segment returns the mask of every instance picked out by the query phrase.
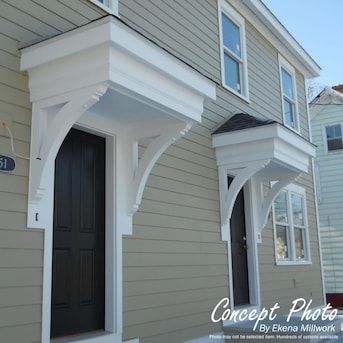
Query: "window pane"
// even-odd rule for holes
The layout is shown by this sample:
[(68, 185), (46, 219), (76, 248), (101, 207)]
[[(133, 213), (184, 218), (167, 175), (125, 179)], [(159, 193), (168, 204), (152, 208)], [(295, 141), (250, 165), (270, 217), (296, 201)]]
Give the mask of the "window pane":
[(294, 114), (293, 108), (293, 104), (288, 101), (285, 98), (284, 100), (284, 105), (285, 117), (285, 121), (286, 125), (287, 125), (294, 128), (295, 127), (294, 118), (293, 112)]
[(240, 35), (240, 31), (239, 27), (230, 20), (227, 16), (223, 15), (222, 16), (223, 40), (224, 46), (237, 56), (241, 57), (241, 52)]
[(293, 224), (297, 226), (304, 226), (304, 216), (303, 201), (303, 197), (300, 196), (296, 194), (291, 194), (291, 199), (293, 218)]
[(279, 193), (274, 202), (275, 218), (276, 222), (288, 223), (287, 206), (287, 201), (286, 192), (283, 191)]
[(294, 99), (293, 90), (293, 85), (292, 76), (286, 71), (282, 68), (281, 67), (282, 81), (283, 94), (284, 94), (289, 97), (289, 98)]
[(276, 249), (277, 259), (288, 259), (289, 254), (288, 253), (288, 249), (287, 228), (284, 226), (277, 225), (276, 228)]
[(326, 127), (326, 134), (328, 139), (336, 137), (335, 136), (335, 131), (334, 126), (328, 126), (330, 127)]
[(341, 133), (341, 125), (337, 125), (334, 127), (335, 133), (335, 137), (337, 138), (342, 136)]
[(240, 67), (239, 63), (226, 54), (225, 53), (224, 58), (224, 59), (225, 81), (226, 85), (238, 92), (241, 93), (240, 74)]
[(298, 228), (294, 228), (295, 249), (296, 259), (304, 259), (305, 257), (304, 245), (303, 238), (303, 229)]
[(335, 150), (339, 150), (343, 148), (342, 139), (340, 138), (336, 138), (328, 140), (328, 150), (330, 151)]

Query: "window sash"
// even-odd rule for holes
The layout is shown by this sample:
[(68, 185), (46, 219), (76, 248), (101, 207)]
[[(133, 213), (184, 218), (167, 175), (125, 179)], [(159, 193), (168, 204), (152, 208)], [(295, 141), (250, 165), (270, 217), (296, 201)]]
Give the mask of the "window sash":
[[(294, 77), (293, 73), (289, 72), (284, 66), (281, 66), (281, 76), (282, 90), (283, 96), (291, 100), (292, 101), (294, 101), (295, 94), (294, 85)], [(288, 96), (288, 95), (285, 89), (284, 88), (285, 81), (284, 78), (284, 73), (288, 75), (290, 77), (291, 87), (292, 97)]]
[[(285, 189), (281, 191), (286, 193), (286, 208), (288, 219), (288, 223), (276, 221), (275, 210), (275, 201), (273, 205), (274, 231), (275, 257), (278, 262), (305, 262), (309, 260), (308, 242), (307, 235), (308, 229), (305, 206), (306, 206), (305, 195)], [(285, 227), (287, 235), (287, 240), (288, 258), (278, 258), (277, 226)], [(292, 194), (301, 197), (302, 201), (302, 207), (303, 225), (299, 225), (294, 223), (293, 212), (291, 197)], [(297, 229), (301, 231), (301, 241), (303, 249), (303, 258), (297, 258), (297, 253), (295, 237), (295, 233)]]
[[(242, 65), (237, 61), (233, 58), (230, 57), (232, 56), (226, 55), (224, 52), (224, 81), (225, 83), (231, 90), (240, 94), (242, 94)], [(237, 78), (236, 87), (230, 85), (230, 81), (227, 81), (227, 76), (226, 78), (227, 72), (229, 76), (230, 75), (230, 71), (229, 68), (225, 68), (226, 64), (226, 56), (229, 60), (230, 59), (235, 63), (237, 64), (237, 68), (235, 77)]]
[(281, 225), (276, 225), (276, 239), (278, 235), (277, 232), (278, 229), (277, 226), (285, 229), (286, 247), (286, 257), (282, 258), (279, 258), (278, 255), (279, 246), (277, 241), (275, 242), (276, 246), (277, 255), (277, 259), (281, 261), (289, 261), (290, 259), (291, 248), (290, 247), (290, 230), (289, 226)]
[[(298, 132), (300, 131), (299, 112), (298, 107), (297, 94), (296, 81), (296, 77), (295, 70), (291, 64), (287, 61), (279, 54), (279, 70), (280, 90), (282, 101), (283, 123), (288, 127)], [(286, 101), (292, 105), (292, 113), (293, 119), (291, 124), (287, 121), (285, 104), (283, 103)], [(285, 90), (284, 84), (291, 86), (290, 92)], [(288, 83), (284, 81), (286, 81), (283, 74), (287, 74), (290, 78)]]
[[(325, 133), (327, 146), (327, 150), (330, 151), (342, 150), (343, 149), (343, 145), (342, 128), (341, 124), (333, 124), (335, 125), (330, 125), (325, 127)], [(330, 129), (332, 130), (332, 134), (331, 135), (329, 131)], [(340, 135), (336, 134), (339, 129)]]
[[(243, 52), (242, 51), (242, 29), (240, 24), (235, 22), (235, 21), (223, 11), (221, 13), (222, 37), (222, 39), (223, 47), (227, 50), (237, 58), (241, 58)], [(224, 21), (223, 19), (224, 17), (235, 26), (238, 28), (239, 34), (239, 52), (241, 56), (240, 56), (233, 51), (227, 46), (225, 45), (224, 40), (225, 33), (224, 30)]]
[[(221, 65), (222, 85), (231, 92), (249, 102), (249, 93), (247, 62), (245, 34), (245, 22), (243, 17), (232, 7), (228, 3), (224, 2), (220, 4), (220, 14), (219, 18), (221, 51)], [(226, 65), (225, 56), (238, 63), (238, 69), (239, 83), (234, 87), (230, 87), (235, 83), (226, 82), (229, 80)], [(231, 32), (230, 29), (225, 31), (224, 22), (225, 18), (227, 19), (235, 26), (235, 30)]]

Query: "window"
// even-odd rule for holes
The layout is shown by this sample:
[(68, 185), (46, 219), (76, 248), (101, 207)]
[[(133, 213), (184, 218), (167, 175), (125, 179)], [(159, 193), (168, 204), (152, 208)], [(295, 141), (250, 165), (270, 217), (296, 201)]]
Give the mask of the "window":
[(107, 12), (111, 14), (118, 15), (118, 0), (89, 0)]
[(235, 94), (247, 100), (248, 100), (247, 64), (245, 40), (245, 28), (244, 19), (230, 6), (223, 0), (219, 17), (220, 22), (221, 40), (222, 72), (222, 78), (223, 86)]
[(276, 260), (278, 264), (291, 264), (309, 262), (309, 251), (308, 234), (306, 210), (306, 206), (305, 189), (295, 185), (291, 185), (281, 191), (274, 201), (273, 210), (273, 215), (275, 242), (275, 250)]
[(335, 124), (337, 125), (332, 125), (328, 126), (325, 128), (327, 144), (327, 150), (330, 151), (339, 150), (343, 149), (342, 135), (341, 124)]
[(299, 129), (298, 111), (297, 102), (296, 86), (295, 71), (293, 67), (285, 60), (280, 56), (279, 57), (280, 79), (282, 100), (283, 120), (285, 125), (293, 129), (298, 131)]

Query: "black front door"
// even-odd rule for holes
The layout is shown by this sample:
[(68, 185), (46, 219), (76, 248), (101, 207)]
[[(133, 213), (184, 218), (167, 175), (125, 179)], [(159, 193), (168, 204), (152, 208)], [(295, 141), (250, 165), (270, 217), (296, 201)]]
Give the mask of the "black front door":
[(65, 139), (56, 158), (55, 167), (54, 225), (53, 240), (53, 255), (51, 336), (56, 337), (75, 334), (104, 329), (105, 251), (105, 139), (78, 130), (72, 129)]
[[(247, 251), (246, 230), (245, 219), (244, 196), (242, 188), (238, 195), (234, 205), (230, 223), (231, 233), (231, 245), (232, 265), (233, 283), (234, 305), (237, 306), (249, 304), (249, 283), (248, 274)], [(228, 182), (230, 186), (233, 179), (229, 176)]]

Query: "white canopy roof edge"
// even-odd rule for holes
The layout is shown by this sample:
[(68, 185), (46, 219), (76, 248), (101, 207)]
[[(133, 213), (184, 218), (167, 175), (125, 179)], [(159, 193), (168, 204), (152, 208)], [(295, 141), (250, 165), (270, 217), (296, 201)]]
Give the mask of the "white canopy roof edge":
[[(21, 60), (21, 69), (28, 72), (30, 93), (33, 109), (32, 123), (28, 210), (28, 226), (35, 228), (46, 228), (50, 215), (46, 208), (47, 198), (51, 198), (53, 193), (54, 161), (60, 147), (69, 130), (84, 115), (92, 112), (114, 123), (118, 143), (125, 151), (121, 156), (126, 156), (125, 160), (119, 162), (130, 176), (125, 180), (116, 180), (126, 184), (126, 193), (121, 196), (127, 200), (126, 214), (131, 217), (139, 207), (145, 183), (152, 168), (160, 155), (177, 139), (188, 131), (194, 122), (201, 122), (204, 102), (216, 99), (216, 85), (205, 77), (114, 17), (109, 16), (79, 28), (23, 49)], [(135, 151), (139, 140), (148, 137), (154, 138), (139, 160)]]

